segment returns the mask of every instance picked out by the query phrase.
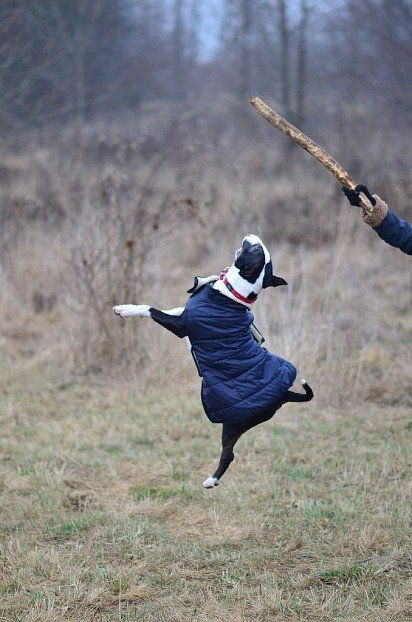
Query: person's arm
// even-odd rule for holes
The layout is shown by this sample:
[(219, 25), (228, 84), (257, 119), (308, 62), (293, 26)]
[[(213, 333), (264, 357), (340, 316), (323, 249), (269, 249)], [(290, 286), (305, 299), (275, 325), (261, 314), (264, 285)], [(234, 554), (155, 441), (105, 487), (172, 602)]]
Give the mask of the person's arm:
[(412, 256), (412, 227), (408, 222), (401, 219), (388, 209), (388, 205), (377, 195), (371, 195), (365, 186), (359, 185), (354, 190), (342, 188), (351, 205), (359, 206), (359, 192), (364, 192), (373, 206), (371, 212), (361, 211), (364, 222), (373, 228), (379, 236), (379, 237), (392, 246), (398, 248), (403, 252)]
[[(412, 226), (406, 221), (401, 219), (388, 209), (387, 214), (378, 226), (373, 227), (379, 237), (389, 244), (400, 249), (403, 252), (412, 256)], [(375, 195), (376, 199), (380, 198)]]

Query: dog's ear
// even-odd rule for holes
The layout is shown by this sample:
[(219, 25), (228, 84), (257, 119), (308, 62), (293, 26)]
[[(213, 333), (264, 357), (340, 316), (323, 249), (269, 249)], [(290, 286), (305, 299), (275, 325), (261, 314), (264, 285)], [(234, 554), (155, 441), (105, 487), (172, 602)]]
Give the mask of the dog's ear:
[(263, 285), (263, 288), (272, 287), (276, 287), (284, 285), (287, 285), (287, 282), (282, 278), (277, 276), (271, 275), (270, 279), (268, 283)]
[(262, 285), (263, 289), (270, 287), (277, 287), (283, 285), (287, 285), (287, 282), (283, 278), (273, 275), (272, 261), (270, 260), (265, 267), (265, 272)]

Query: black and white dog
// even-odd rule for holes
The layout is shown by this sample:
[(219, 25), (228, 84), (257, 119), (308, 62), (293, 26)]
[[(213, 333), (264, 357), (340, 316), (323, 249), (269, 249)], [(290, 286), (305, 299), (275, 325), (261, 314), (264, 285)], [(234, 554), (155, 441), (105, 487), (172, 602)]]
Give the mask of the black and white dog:
[(185, 306), (163, 311), (147, 305), (124, 304), (113, 307), (114, 312), (122, 318), (136, 317), (149, 317), (179, 337), (186, 338), (202, 381), (201, 397), (205, 413), (213, 423), (223, 423), (222, 438), (222, 450), (219, 464), (215, 473), (204, 481), (203, 486), (208, 489), (216, 486), (234, 458), (233, 447), (242, 434), (253, 427), (270, 419), (284, 403), (310, 401), (313, 397), (313, 391), (303, 379), (304, 395), (289, 390), (296, 378), (296, 369), (291, 363), (267, 351), (262, 345), (264, 339), (254, 325), (250, 309), (256, 300), (261, 289), (286, 285), (284, 279), (273, 275), (271, 258), (269, 252), (259, 237), (252, 234), (244, 237), (241, 248), (236, 251), (234, 263), (217, 275), (206, 277), (196, 277), (192, 288), (187, 292), (191, 294)]

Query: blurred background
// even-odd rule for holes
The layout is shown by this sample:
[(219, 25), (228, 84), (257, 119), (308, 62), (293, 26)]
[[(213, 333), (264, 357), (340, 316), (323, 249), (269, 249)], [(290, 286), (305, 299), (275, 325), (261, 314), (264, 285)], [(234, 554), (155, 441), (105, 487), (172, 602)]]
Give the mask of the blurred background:
[(17, 0), (2, 0), (0, 11), (0, 119), (2, 156), (0, 167), (0, 334), (2, 384), (47, 376), (62, 382), (73, 377), (132, 380), (140, 393), (157, 383), (195, 387), (198, 381), (184, 345), (157, 326), (138, 320), (122, 321), (112, 315), (111, 306), (122, 303), (143, 303), (165, 308), (184, 304), (194, 274), (212, 274), (229, 264), (242, 237), (249, 232), (260, 234), (273, 252), (275, 271), (290, 283), (287, 291), (264, 292), (256, 307), (256, 321), (270, 349), (293, 361), (316, 389), (320, 404), (349, 405), (363, 400), (402, 405), (411, 400), (411, 273), (408, 258), (381, 242), (345, 200), (335, 179), (309, 156), (258, 118), (247, 97), (258, 95), (326, 148), (356, 180), (384, 198), (395, 212), (409, 218), (412, 177), (410, 171), (412, 8), (407, 0), (49, 0), (33, 3)]

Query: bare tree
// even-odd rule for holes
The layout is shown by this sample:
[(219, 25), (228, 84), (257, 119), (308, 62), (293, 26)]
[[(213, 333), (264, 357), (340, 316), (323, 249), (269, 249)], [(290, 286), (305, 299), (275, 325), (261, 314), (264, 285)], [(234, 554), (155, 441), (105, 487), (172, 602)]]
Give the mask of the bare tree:
[(184, 30), (183, 7), (184, 0), (174, 0), (174, 13), (173, 36), (173, 52), (174, 74), (174, 94), (176, 99), (183, 100), (186, 98), (186, 83), (184, 67)]
[(197, 63), (199, 59), (199, 34), (201, 18), (201, 12), (202, 0), (191, 0), (190, 13), (189, 21), (190, 19), (189, 47), (190, 57), (192, 63)]
[(290, 39), (287, 9), (287, 2), (284, 0), (278, 0), (278, 17), (279, 35), (281, 51), (281, 82), (282, 102), (284, 114), (289, 117), (291, 116), (291, 101), (290, 86), (291, 82), (290, 75)]
[(303, 126), (305, 119), (305, 115), (307, 76), (307, 48), (308, 44), (307, 37), (308, 23), (309, 9), (307, 0), (300, 0), (300, 19), (298, 31), (297, 67), (296, 74), (296, 121), (299, 127)]
[(240, 76), (239, 84), (240, 96), (243, 97), (250, 91), (251, 71), (251, 46), (252, 16), (252, 0), (242, 0), (240, 9), (241, 9), (240, 43), (241, 49)]
[(79, 131), (86, 115), (104, 112), (119, 106), (136, 105), (137, 99), (164, 96), (170, 92), (171, 72), (164, 78), (165, 66), (168, 70), (173, 66), (165, 30), (166, 13), (162, 0), (141, 0), (133, 9), (129, 0), (46, 0), (30, 3), (20, 0), (3, 0), (0, 4), (0, 122), (6, 131), (13, 124), (24, 127), (75, 118)]
[(73, 77), (72, 106), (75, 113), (79, 149), (83, 147), (84, 124), (86, 101), (86, 61), (86, 54), (94, 37), (101, 13), (107, 4), (109, 0), (78, 0), (70, 5), (64, 0), (51, 3), (50, 7), (55, 27), (58, 33), (60, 44), (63, 48), (67, 59), (67, 65)]
[[(25, 0), (1, 0), (0, 5), (0, 122), (5, 132), (14, 125), (22, 127), (76, 119), (80, 143), (84, 121), (90, 116), (129, 108), (135, 111), (140, 101), (160, 101), (172, 98), (182, 101), (202, 83), (198, 92), (208, 96), (216, 91), (229, 93), (241, 100), (256, 87), (263, 96), (277, 95), (284, 114), (302, 124), (305, 120), (309, 87), (325, 100), (344, 101), (373, 101), (406, 115), (412, 110), (407, 86), (412, 58), (412, 14), (409, 0), (341, 0), (331, 3), (318, 0), (216, 0), (205, 3), (201, 0), (54, 0), (31, 2)], [(219, 46), (213, 58), (205, 62), (201, 52), (203, 17), (217, 8), (222, 24)], [(316, 24), (316, 29), (309, 29), (309, 21)], [(316, 68), (309, 80), (309, 68)]]
[(329, 78), (339, 71), (340, 79), (334, 90), (340, 87), (343, 99), (349, 97), (352, 101), (360, 98), (374, 101), (380, 106), (384, 104), (396, 110), (398, 119), (401, 113), (411, 115), (411, 101), (407, 86), (410, 81), (410, 69), (412, 61), (412, 10), (409, 0), (364, 0), (360, 2), (353, 0), (345, 0), (338, 11), (329, 10), (325, 15), (324, 22), (327, 33), (323, 55), (327, 55), (328, 60)]

